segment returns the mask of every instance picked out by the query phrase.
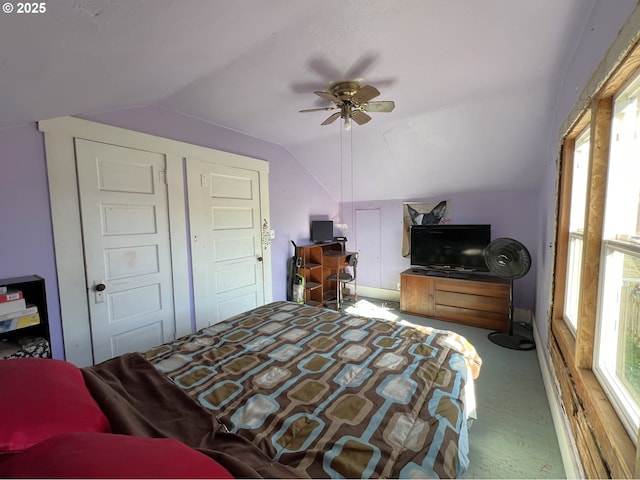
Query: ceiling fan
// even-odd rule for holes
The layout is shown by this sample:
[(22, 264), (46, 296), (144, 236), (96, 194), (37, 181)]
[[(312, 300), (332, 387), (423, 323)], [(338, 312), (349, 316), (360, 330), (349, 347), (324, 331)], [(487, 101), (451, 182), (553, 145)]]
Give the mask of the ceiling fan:
[(392, 101), (376, 101), (369, 101), (381, 94), (375, 87), (368, 85), (361, 85), (359, 81), (355, 80), (345, 80), (331, 83), (327, 86), (326, 91), (315, 91), (314, 93), (320, 97), (333, 103), (333, 106), (300, 110), (300, 112), (326, 111), (339, 110), (328, 117), (321, 125), (327, 125), (332, 123), (338, 118), (344, 118), (344, 130), (350, 130), (352, 120), (359, 125), (369, 122), (372, 118), (365, 112), (391, 112), (394, 108), (396, 104)]

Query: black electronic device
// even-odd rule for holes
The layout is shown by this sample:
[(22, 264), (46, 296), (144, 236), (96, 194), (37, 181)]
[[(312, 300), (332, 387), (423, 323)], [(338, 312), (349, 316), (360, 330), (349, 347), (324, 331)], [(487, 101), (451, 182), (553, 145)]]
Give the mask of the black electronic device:
[(461, 225), (448, 224), (444, 225), (411, 225), (410, 236), (411, 248), (410, 253), (411, 265), (423, 267), (436, 271), (489, 272), (484, 257), (484, 250), (491, 241), (491, 226), (486, 224), (471, 225), (473, 224)]
[(311, 220), (310, 236), (312, 243), (323, 243), (330, 242), (334, 241), (333, 221), (329, 220)]
[(492, 332), (487, 336), (491, 341), (500, 346), (516, 350), (531, 350), (535, 348), (535, 343), (532, 337), (514, 333), (513, 281), (522, 277), (528, 272), (531, 266), (531, 256), (526, 247), (518, 241), (510, 238), (499, 238), (492, 241), (487, 247), (484, 253), (486, 263), (489, 269), (499, 277), (510, 280), (510, 295), (509, 330), (505, 332)]

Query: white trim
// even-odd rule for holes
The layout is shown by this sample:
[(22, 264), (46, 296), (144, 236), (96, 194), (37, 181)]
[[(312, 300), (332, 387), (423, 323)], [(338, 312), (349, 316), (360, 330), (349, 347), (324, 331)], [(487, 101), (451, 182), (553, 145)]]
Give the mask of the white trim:
[[(358, 296), (362, 296), (372, 298), (391, 301), (400, 302), (400, 291), (363, 286), (357, 285), (357, 292)], [(349, 290), (350, 294), (353, 294), (354, 285), (352, 284), (347, 285), (347, 286)]]
[[(268, 162), (142, 133), (71, 117), (63, 117), (38, 122), (39, 130), (45, 134), (45, 145), (61, 312), (66, 360), (80, 366), (93, 364), (85, 272), (75, 157), (74, 138), (79, 138), (164, 154), (167, 162), (169, 214), (176, 323), (176, 334), (180, 336), (192, 332), (191, 283), (189, 265), (184, 168), (185, 157), (212, 158), (215, 163), (254, 170), (260, 174), (261, 208), (269, 222), (268, 207)], [(270, 248), (262, 252), (265, 264), (265, 301), (271, 301), (272, 296)]]
[[(263, 242), (263, 278), (264, 300), (265, 304), (273, 302), (272, 279), (272, 265), (271, 244), (270, 239), (268, 243)], [(268, 169), (267, 172), (259, 172), (259, 190), (261, 214), (261, 221), (266, 221), (267, 230), (271, 230), (270, 208), (269, 197)]]
[(51, 133), (76, 138), (84, 138), (90, 140), (108, 143), (117, 140), (120, 146), (147, 150), (160, 153), (177, 155), (181, 157), (200, 157), (208, 158), (215, 155), (215, 163), (254, 170), (264, 173), (269, 173), (269, 165), (266, 161), (222, 151), (143, 133), (72, 117), (62, 117), (53, 119), (38, 122), (39, 130), (44, 133)]
[(74, 161), (75, 153), (72, 135), (63, 133), (58, 135), (45, 135), (45, 147), (55, 250), (56, 266), (65, 351), (65, 359), (79, 366), (93, 365), (93, 357), (91, 347), (91, 334), (87, 319), (89, 319), (81, 228), (77, 182), (69, 179), (77, 178)]
[(191, 333), (191, 314), (190, 296), (191, 286), (189, 270), (189, 259), (187, 253), (187, 223), (184, 205), (185, 191), (185, 185), (183, 177), (183, 159), (177, 155), (168, 153), (166, 157), (166, 165), (168, 182), (169, 200), (168, 205), (169, 211), (170, 241), (172, 262), (175, 321), (175, 338)]
[(565, 412), (563, 408), (559, 392), (551, 370), (551, 367), (547, 360), (546, 351), (542, 342), (538, 331), (536, 322), (533, 320), (533, 332), (540, 369), (548, 401), (565, 471), (566, 478), (571, 479), (585, 478), (575, 443), (573, 435), (567, 421)]

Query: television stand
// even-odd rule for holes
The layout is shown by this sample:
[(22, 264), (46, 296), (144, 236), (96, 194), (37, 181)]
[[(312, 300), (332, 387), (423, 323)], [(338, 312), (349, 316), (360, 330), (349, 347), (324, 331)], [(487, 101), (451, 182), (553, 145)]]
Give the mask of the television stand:
[(444, 269), (427, 269), (411, 268), (401, 273), (400, 310), (406, 313), (498, 331), (508, 330), (509, 318), (509, 281), (492, 275)]

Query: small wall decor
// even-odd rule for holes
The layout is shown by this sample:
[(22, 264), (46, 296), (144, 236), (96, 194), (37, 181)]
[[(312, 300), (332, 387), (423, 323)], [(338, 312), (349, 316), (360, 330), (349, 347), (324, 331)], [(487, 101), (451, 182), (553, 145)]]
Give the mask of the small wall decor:
[(451, 221), (448, 201), (444, 200), (439, 202), (429, 202), (417, 203), (403, 202), (403, 232), (402, 255), (407, 258), (410, 254), (410, 229), (411, 225), (426, 225), (447, 224)]
[(267, 219), (265, 218), (262, 225), (262, 243), (264, 248), (268, 248), (271, 242), (271, 233)]

